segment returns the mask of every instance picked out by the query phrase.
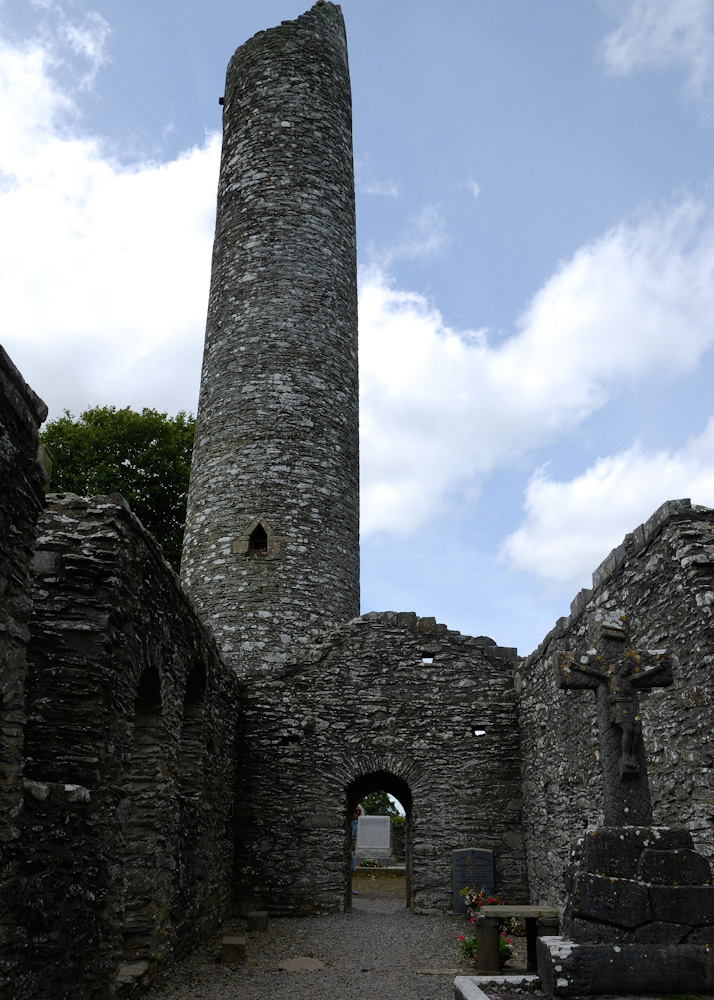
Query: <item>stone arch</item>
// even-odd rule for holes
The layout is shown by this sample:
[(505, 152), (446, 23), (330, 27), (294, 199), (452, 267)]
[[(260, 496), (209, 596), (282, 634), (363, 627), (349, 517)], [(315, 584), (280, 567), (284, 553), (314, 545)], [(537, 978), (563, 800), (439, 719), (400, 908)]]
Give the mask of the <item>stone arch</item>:
[(156, 960), (168, 945), (165, 933), (167, 888), (166, 881), (167, 860), (165, 795), (166, 773), (163, 749), (166, 733), (159, 672), (151, 665), (142, 672), (136, 691), (132, 729), (132, 742), (123, 784), (124, 799), (121, 806), (122, 832), (125, 848), (123, 871), (123, 958), (132, 962)]
[[(347, 817), (351, 817), (356, 806), (366, 795), (376, 791), (386, 791), (397, 799), (405, 809), (406, 821), (405, 869), (406, 873), (406, 906), (413, 908), (412, 883), (411, 873), (413, 852), (411, 834), (412, 824), (411, 820), (413, 799), (411, 788), (405, 779), (398, 774), (388, 770), (378, 769), (360, 773), (346, 786)], [(351, 905), (351, 893), (347, 893), (346, 906)]]
[(274, 529), (265, 517), (261, 515), (253, 520), (233, 544), (233, 552), (237, 555), (249, 558), (259, 557), (269, 559), (277, 558), (281, 552), (281, 543), (285, 540), (276, 534)]

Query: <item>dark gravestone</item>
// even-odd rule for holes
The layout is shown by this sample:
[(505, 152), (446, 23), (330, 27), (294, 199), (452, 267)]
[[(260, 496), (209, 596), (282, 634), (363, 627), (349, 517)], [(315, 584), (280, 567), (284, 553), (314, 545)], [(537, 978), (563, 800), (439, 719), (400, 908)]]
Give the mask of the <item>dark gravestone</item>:
[(465, 902), (460, 893), (463, 888), (470, 887), (492, 893), (495, 889), (493, 851), (470, 848), (452, 852), (453, 896), (453, 908), (455, 913), (465, 913), (467, 910)]

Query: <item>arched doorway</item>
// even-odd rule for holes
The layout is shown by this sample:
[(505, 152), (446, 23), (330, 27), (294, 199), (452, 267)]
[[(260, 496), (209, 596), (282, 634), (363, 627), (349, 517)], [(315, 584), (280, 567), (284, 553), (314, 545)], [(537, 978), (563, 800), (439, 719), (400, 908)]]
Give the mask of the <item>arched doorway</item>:
[(406, 781), (391, 772), (380, 770), (359, 775), (346, 788), (346, 867), (349, 871), (345, 904), (348, 909), (352, 904), (352, 859), (353, 837), (352, 820), (356, 807), (368, 796), (376, 792), (385, 792), (401, 805), (405, 813), (403, 850), (405, 867), (405, 903), (408, 908), (413, 908), (412, 877), (411, 821), (412, 811), (412, 793)]

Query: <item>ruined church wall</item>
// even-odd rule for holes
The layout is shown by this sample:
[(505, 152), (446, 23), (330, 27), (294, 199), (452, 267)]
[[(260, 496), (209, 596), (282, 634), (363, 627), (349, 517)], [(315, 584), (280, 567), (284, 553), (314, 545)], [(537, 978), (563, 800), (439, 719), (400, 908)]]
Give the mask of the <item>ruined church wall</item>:
[(418, 913), (452, 909), (452, 851), (466, 847), (494, 850), (497, 887), (509, 900), (525, 901), (528, 897), (521, 825), (518, 732), (513, 684), (514, 650), (497, 647), (490, 639), (472, 639), (414, 614), (376, 613), (363, 616), (302, 648), (282, 670), (271, 676), (246, 679), (242, 716), (239, 783), (237, 793), (236, 905), (240, 912), (259, 906), (277, 915), (340, 911), (349, 905), (349, 811), (370, 789), (392, 791), (407, 809), (410, 847), (409, 900)]
[(0, 996), (5, 982), (12, 980), (16, 972), (15, 963), (24, 943), (15, 926), (15, 904), (20, 888), (21, 875), (15, 849), (20, 832), (19, 818), (22, 807), (22, 762), (24, 731), (24, 693), (26, 670), (26, 646), (29, 639), (28, 621), (31, 609), (28, 584), (29, 570), (36, 532), (36, 522), (44, 502), (42, 489), (46, 475), (36, 460), (39, 426), (48, 413), (45, 405), (26, 384), (5, 351), (0, 346), (0, 942)]
[(120, 995), (132, 986), (131, 971), (143, 981), (216, 928), (229, 911), (232, 846), (230, 815), (233, 774), (232, 720), (233, 678), (191, 609), (175, 575), (154, 542), (119, 495), (86, 499), (63, 493), (48, 498), (34, 557), (34, 601), (28, 657), (22, 837), (18, 853), (25, 875), (17, 910), (17, 924), (24, 936), (23, 967), (14, 982), (13, 1000), (39, 996), (101, 998)]
[(640, 692), (640, 706), (655, 825), (684, 826), (691, 831), (697, 851), (714, 858), (714, 741), (711, 736), (714, 695), (714, 511), (682, 501), (666, 502), (646, 523), (627, 536), (594, 573), (592, 590), (581, 591), (573, 603), (570, 617), (561, 619), (537, 651), (521, 663), (516, 676), (523, 750), (523, 795), (530, 889), (533, 901), (561, 904), (563, 897), (563, 877), (568, 848), (589, 824), (596, 824), (602, 807), (602, 786), (594, 693), (587, 691), (560, 691), (555, 684), (554, 652), (580, 648), (585, 641), (589, 616), (600, 614), (626, 614), (632, 647), (666, 650), (675, 657), (673, 687)]

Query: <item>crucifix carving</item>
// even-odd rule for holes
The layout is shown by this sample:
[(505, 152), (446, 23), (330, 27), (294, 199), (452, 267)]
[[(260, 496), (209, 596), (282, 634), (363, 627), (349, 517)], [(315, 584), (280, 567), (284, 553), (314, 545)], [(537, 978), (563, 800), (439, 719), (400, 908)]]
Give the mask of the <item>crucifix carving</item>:
[(652, 825), (652, 813), (639, 711), (638, 690), (669, 686), (673, 683), (671, 657), (663, 651), (637, 651), (628, 645), (626, 628), (601, 623), (593, 634), (588, 650), (556, 653), (556, 671), (559, 688), (592, 689), (596, 692), (598, 724), (604, 785), (604, 813), (606, 826)]

